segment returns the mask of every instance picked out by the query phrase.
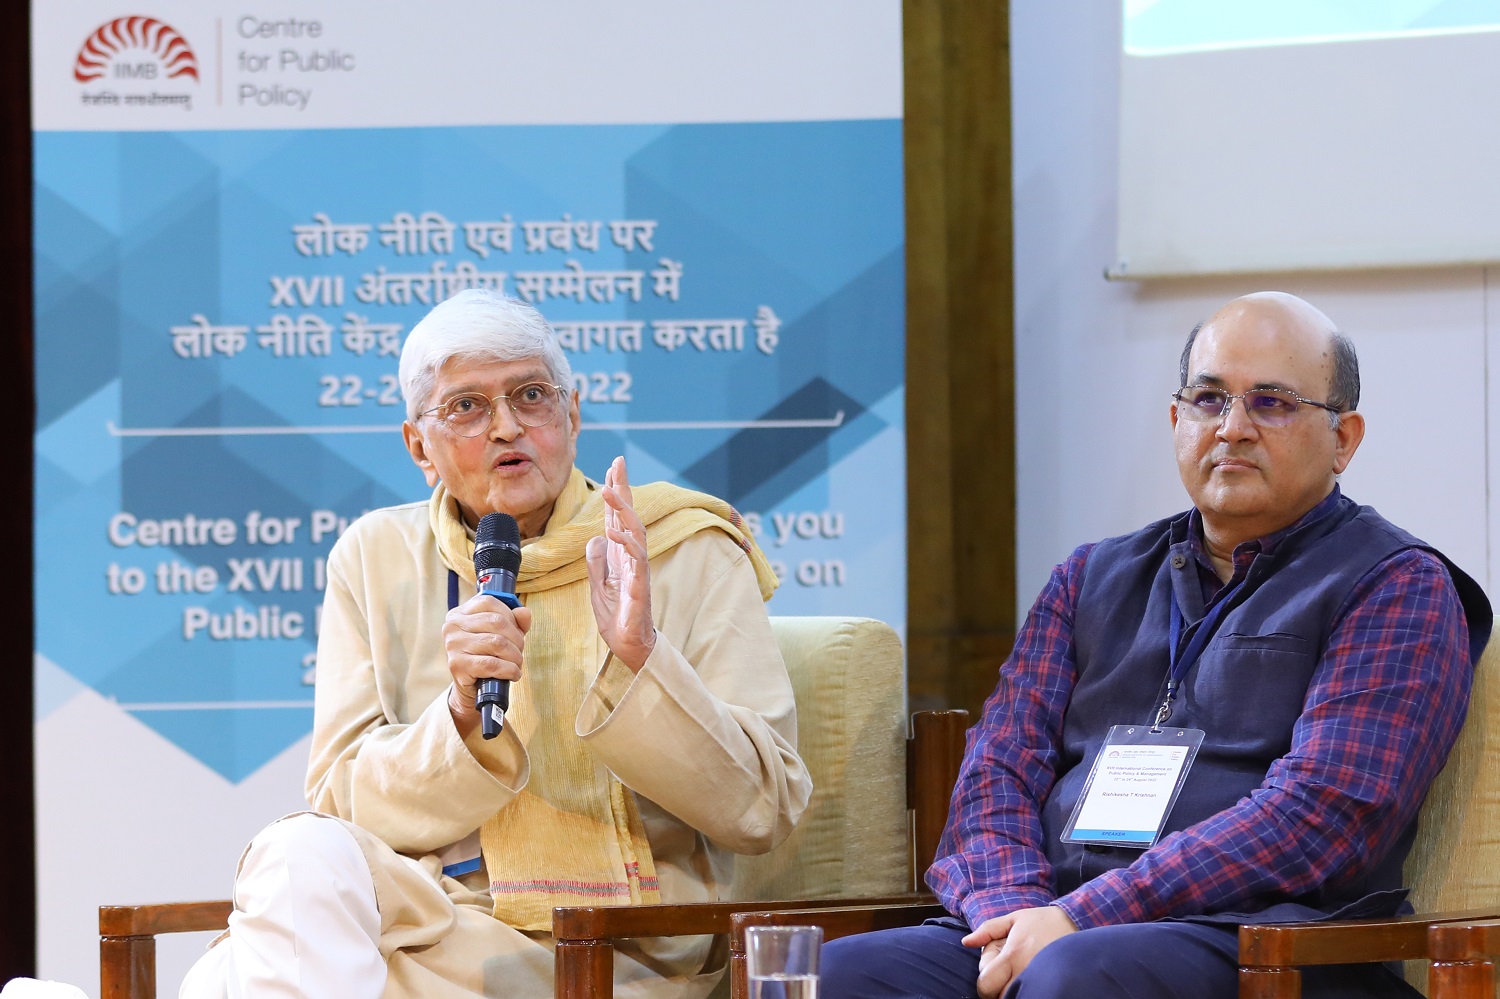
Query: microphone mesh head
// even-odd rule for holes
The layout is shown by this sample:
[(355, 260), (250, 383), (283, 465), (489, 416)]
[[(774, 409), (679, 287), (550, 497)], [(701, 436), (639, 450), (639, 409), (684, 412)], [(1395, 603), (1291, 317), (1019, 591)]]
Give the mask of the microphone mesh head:
[(518, 525), (514, 517), (504, 513), (492, 513), (484, 516), (476, 529), (474, 559), (476, 575), (481, 576), (497, 570), (506, 571), (513, 575), (519, 572), (522, 558)]

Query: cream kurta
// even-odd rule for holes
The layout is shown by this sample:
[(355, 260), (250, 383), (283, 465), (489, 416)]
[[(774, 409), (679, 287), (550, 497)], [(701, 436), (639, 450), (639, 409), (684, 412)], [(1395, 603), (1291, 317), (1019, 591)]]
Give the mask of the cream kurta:
[[(353, 525), (331, 552), (317, 659), (316, 714), (306, 796), (315, 809), (349, 821), (374, 872), (382, 925), (381, 947), (389, 962), (388, 996), (551, 996), (551, 938), (518, 932), (491, 917), (489, 896), (441, 875), (437, 852), (470, 835), (527, 783), (528, 755), (509, 727), (493, 741), (459, 738), (446, 704), (450, 679), (442, 642), (448, 583), (423, 502), (371, 512)], [(795, 749), (795, 711), (790, 687), (747, 556), (720, 531), (703, 531), (651, 562), (652, 607), (659, 641), (636, 677), (599, 643), (599, 673), (581, 705), (560, 705), (589, 751), (635, 794), (656, 863), (664, 903), (718, 900), (732, 875), (733, 853), (764, 853), (786, 837), (805, 805), (811, 785)], [(626, 995), (697, 996), (706, 993), (719, 974), (697, 975), (710, 955), (708, 939), (653, 940), (617, 956), (616, 975)], [(523, 673), (549, 664), (526, 661)], [(460, 602), (473, 594), (461, 583)]]

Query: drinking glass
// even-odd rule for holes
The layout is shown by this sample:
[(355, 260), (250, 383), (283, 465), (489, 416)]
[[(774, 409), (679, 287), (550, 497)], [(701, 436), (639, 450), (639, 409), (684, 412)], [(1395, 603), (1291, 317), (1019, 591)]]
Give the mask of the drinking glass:
[(757, 926), (746, 929), (747, 975), (751, 999), (817, 999), (818, 985), (818, 956), (823, 937), (823, 928), (815, 926)]

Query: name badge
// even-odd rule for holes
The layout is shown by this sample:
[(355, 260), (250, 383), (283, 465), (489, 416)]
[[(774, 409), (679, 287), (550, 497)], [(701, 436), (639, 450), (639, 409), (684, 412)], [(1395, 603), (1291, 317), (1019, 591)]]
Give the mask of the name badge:
[(1203, 730), (1142, 725), (1131, 726), (1113, 725), (1094, 762), (1082, 794), (1061, 837), (1064, 842), (1148, 848), (1157, 841), (1203, 739)]

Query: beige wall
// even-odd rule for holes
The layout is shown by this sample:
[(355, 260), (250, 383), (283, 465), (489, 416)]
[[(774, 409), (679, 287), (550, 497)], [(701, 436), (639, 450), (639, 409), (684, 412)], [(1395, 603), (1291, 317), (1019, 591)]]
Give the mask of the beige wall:
[(1176, 380), (1178, 354), (1187, 331), (1229, 297), (1260, 288), (1279, 288), (1303, 295), (1322, 308), (1354, 338), (1361, 358), (1368, 435), (1344, 479), (1345, 492), (1440, 548), (1485, 585), (1496, 574), (1488, 540), (1496, 517), (1488, 500), (1491, 426), (1487, 364), (1500, 327), (1499, 273), (1483, 268), (1260, 275), (1121, 283), (1104, 281), (1102, 270), (1113, 258), (1118, 153), (1120, 0), (1080, 0), (1066, 5), (1016, 4), (1013, 18), (1016, 290), (1017, 506), (1017, 605), (1024, 610), (1053, 566), (1081, 542), (1126, 531), (1187, 506), (1171, 454), (1166, 411)]

